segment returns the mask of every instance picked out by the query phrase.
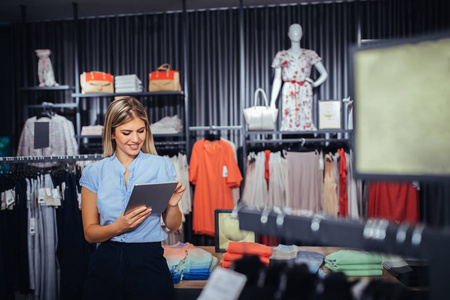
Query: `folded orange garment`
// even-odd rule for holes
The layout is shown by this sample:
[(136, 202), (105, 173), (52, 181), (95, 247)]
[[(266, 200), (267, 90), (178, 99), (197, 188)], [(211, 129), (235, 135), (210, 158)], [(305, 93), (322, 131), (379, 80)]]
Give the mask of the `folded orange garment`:
[[(225, 260), (232, 261), (243, 258), (244, 256), (244, 254), (240, 254), (230, 253), (226, 252), (225, 254), (224, 252), (223, 259)], [(269, 262), (269, 257), (267, 256), (258, 256), (262, 262), (267, 263)]]
[(271, 256), (273, 252), (272, 248), (258, 243), (248, 242), (229, 242), (228, 246), (226, 250), (227, 252), (231, 253), (242, 254), (246, 254), (271, 257), (269, 256)]
[[(235, 260), (227, 260), (223, 259), (222, 262), (222, 267), (229, 268), (231, 265)], [(267, 257), (259, 257), (262, 263), (263, 263), (267, 266), (269, 265), (270, 259)]]

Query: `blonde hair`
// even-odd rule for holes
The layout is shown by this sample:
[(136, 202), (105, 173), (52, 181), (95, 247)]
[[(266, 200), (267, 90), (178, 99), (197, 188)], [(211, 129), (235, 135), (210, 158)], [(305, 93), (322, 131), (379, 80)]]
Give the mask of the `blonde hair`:
[(116, 142), (113, 140), (112, 135), (117, 127), (122, 125), (136, 118), (141, 119), (145, 124), (146, 136), (142, 148), (142, 152), (157, 155), (149, 123), (147, 114), (143, 106), (136, 98), (129, 96), (123, 96), (125, 97), (116, 98), (109, 106), (106, 113), (103, 137), (103, 150), (105, 158), (113, 155), (116, 148)]

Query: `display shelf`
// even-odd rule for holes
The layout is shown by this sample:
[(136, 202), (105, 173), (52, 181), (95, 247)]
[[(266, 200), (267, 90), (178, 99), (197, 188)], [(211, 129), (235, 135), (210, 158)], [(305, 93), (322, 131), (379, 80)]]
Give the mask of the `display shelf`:
[(78, 105), (75, 103), (51, 103), (45, 102), (41, 104), (39, 104), (25, 105), (26, 108), (46, 108), (44, 107), (51, 108), (78, 108)]
[(185, 134), (183, 133), (153, 133), (153, 137), (157, 138), (168, 137), (185, 137)]
[(126, 96), (159, 96), (180, 95), (184, 95), (184, 91), (163, 91), (161, 92), (144, 92), (116, 93), (90, 93), (86, 94), (78, 93), (74, 93), (73, 92), (72, 97), (86, 98), (99, 97), (105, 97)]
[(22, 91), (57, 91), (61, 90), (61, 91), (74, 89), (72, 87), (68, 85), (59, 85), (61, 86), (45, 87), (38, 87), (40, 86), (34, 87), (20, 87), (19, 89)]
[(77, 139), (80, 138), (95, 139), (101, 139), (102, 137), (102, 135), (75, 135), (76, 140)]
[[(153, 134), (153, 137), (156, 138), (173, 137), (180, 137), (180, 138), (185, 136), (184, 133), (168, 133), (166, 134)], [(80, 138), (97, 139), (101, 139), (102, 137), (102, 135), (75, 135), (75, 138)]]

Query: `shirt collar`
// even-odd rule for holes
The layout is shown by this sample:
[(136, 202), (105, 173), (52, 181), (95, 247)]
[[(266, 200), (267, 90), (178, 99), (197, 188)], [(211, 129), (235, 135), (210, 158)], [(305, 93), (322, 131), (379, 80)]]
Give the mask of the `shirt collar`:
[[(123, 174), (127, 171), (126, 170), (125, 166), (121, 163), (117, 157), (115, 151), (114, 153), (110, 158), (116, 170), (117, 170)], [(140, 151), (138, 155), (136, 157), (130, 164), (128, 167), (129, 172), (133, 171), (137, 164), (137, 161), (141, 159), (143, 155), (141, 154), (144, 152)]]

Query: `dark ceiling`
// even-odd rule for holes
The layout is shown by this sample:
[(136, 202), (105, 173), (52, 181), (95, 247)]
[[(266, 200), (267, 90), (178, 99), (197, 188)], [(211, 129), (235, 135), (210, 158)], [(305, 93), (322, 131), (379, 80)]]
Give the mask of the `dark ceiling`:
[[(0, 23), (16, 23), (21, 21), (21, 6), (25, 7), (27, 21), (55, 20), (70, 19), (73, 17), (73, 2), (78, 3), (78, 14), (79, 18), (96, 16), (113, 15), (178, 11), (182, 11), (182, 0), (80, 0), (76, 1), (70, 0), (0, 0)], [(187, 10), (238, 7), (240, 2), (239, 0), (186, 0), (186, 6)], [(324, 2), (324, 0), (304, 0), (300, 1), (278, 0), (243, 0), (243, 6), (273, 5), (306, 2)]]

